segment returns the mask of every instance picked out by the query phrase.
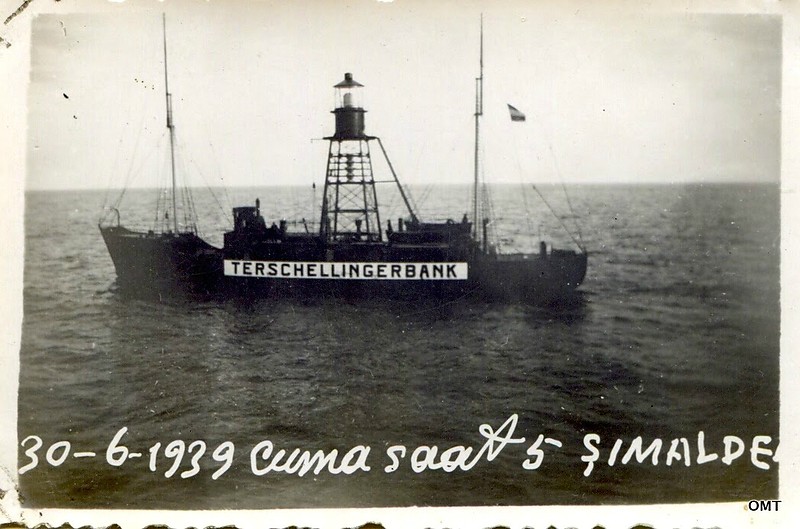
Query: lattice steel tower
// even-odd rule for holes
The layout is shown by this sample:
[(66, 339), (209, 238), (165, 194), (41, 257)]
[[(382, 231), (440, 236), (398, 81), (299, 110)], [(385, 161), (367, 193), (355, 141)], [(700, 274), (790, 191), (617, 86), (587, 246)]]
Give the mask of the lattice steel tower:
[(382, 240), (380, 219), (370, 153), (369, 142), (378, 138), (364, 134), (364, 115), (366, 111), (362, 106), (360, 89), (364, 86), (354, 80), (351, 73), (346, 73), (343, 81), (335, 85), (336, 108), (331, 112), (335, 115), (335, 134), (324, 139), (329, 140), (329, 149), (320, 229), (323, 236), (329, 241), (377, 242)]

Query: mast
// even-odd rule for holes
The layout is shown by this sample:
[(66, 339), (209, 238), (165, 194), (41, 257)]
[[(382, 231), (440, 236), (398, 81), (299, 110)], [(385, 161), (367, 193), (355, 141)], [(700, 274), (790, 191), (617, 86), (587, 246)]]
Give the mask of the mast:
[(164, 57), (165, 86), (166, 108), (166, 125), (169, 131), (171, 172), (172, 194), (173, 226), (175, 235), (178, 235), (178, 229), (176, 191), (175, 156), (174, 151), (174, 126), (172, 120), (172, 114), (171, 95), (168, 88), (167, 50), (166, 37), (166, 26), (165, 13), (162, 13)]
[(479, 199), (478, 195), (479, 187), (479, 153), (480, 131), (480, 117), (482, 116), (483, 104), (483, 17), (481, 13), (480, 32), (480, 75), (476, 79), (475, 124), (474, 169), (473, 208), (473, 238), (477, 241), (480, 233), (479, 229), (478, 208)]

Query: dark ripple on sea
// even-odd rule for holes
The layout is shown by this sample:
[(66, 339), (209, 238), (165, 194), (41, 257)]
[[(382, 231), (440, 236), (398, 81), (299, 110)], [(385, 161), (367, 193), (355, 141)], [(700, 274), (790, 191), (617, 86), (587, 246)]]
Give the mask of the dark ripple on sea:
[[(21, 490), (27, 506), (102, 506), (149, 508), (239, 508), (343, 506), (462, 505), (724, 501), (777, 497), (777, 472), (757, 470), (743, 457), (732, 465), (597, 464), (591, 477), (583, 477), (584, 434), (599, 433), (605, 458), (614, 439), (687, 437), (692, 444), (703, 429), (710, 449), (719, 449), (724, 435), (736, 435), (748, 442), (756, 434), (778, 438), (779, 274), (779, 189), (774, 185), (734, 186), (576, 187), (570, 191), (590, 253), (590, 269), (580, 297), (572, 306), (558, 309), (460, 301), (453, 303), (332, 300), (183, 301), (129, 299), (115, 288), (113, 269), (94, 222), (102, 194), (85, 192), (27, 194), (24, 314), (19, 407), (19, 436), (40, 435), (46, 444), (68, 439), (76, 450), (96, 450), (98, 458), (68, 461), (56, 469), (43, 464), (22, 476)], [(480, 446), (479, 424), (501, 425), (512, 414), (519, 414), (518, 432), (528, 443), (507, 446), (494, 462), (483, 461), (470, 471), (413, 473), (406, 463), (397, 472), (386, 475), (384, 450), (391, 445)], [(141, 451), (157, 442), (205, 440), (211, 449), (229, 439), (237, 449), (233, 467), (217, 481), (209, 476), (219, 465), (206, 457), (202, 472), (193, 478), (163, 477), (169, 461), (160, 459), (158, 473), (147, 471), (147, 455), (118, 469), (105, 463), (105, 446), (122, 426), (129, 429), (124, 443)], [(347, 449), (358, 444), (371, 446), (370, 472), (346, 476), (251, 475), (248, 450), (266, 438), (278, 448)], [(516, 249), (533, 250), (538, 242), (513, 221), (525, 215), (512, 201), (515, 191), (500, 187), (495, 194), (500, 226)], [(432, 191), (425, 209), (458, 219), (463, 213), (462, 189)], [(540, 434), (563, 441), (563, 448), (550, 450), (538, 471), (524, 471), (525, 450)], [(280, 217), (282, 200), (300, 193), (279, 189), (259, 192), (265, 209)], [(569, 242), (553, 220), (541, 220), (562, 247)], [(130, 192), (136, 210), (146, 211), (146, 192)], [(240, 189), (247, 202), (259, 193)], [(218, 235), (225, 227), (221, 224), (205, 230)]]

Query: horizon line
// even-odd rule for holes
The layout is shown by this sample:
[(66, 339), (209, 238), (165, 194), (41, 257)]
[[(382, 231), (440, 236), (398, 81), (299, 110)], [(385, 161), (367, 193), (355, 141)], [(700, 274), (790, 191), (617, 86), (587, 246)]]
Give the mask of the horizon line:
[[(486, 184), (492, 186), (510, 186), (563, 185), (580, 187), (597, 186), (619, 187), (624, 186), (638, 187), (645, 186), (709, 185), (711, 186), (728, 185), (780, 185), (782, 180), (746, 180), (684, 180), (647, 182), (643, 181), (606, 181), (590, 182), (584, 181), (570, 182), (548, 181), (533, 183), (507, 182), (492, 182)], [(158, 190), (164, 188), (151, 186), (134, 186), (130, 187), (110, 187), (106, 188), (96, 187), (23, 187), (23, 192), (72, 191), (90, 191), (107, 192), (127, 190)], [(284, 184), (268, 184), (240, 185), (220, 185), (210, 186), (206, 185), (184, 186), (190, 189), (241, 189), (264, 188), (304, 188), (313, 187), (313, 185), (288, 183)], [(437, 183), (411, 183), (402, 185), (411, 187), (426, 186), (451, 187), (472, 187), (472, 183), (456, 182), (439, 182)], [(319, 188), (324, 188), (324, 184), (320, 184)]]

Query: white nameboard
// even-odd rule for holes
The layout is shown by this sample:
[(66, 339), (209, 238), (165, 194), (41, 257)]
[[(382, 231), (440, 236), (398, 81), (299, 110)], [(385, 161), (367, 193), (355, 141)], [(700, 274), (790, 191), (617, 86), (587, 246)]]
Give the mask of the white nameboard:
[(224, 272), (226, 276), (281, 279), (335, 279), (358, 280), (468, 280), (468, 264), (464, 262), (418, 262), (414, 263), (402, 262), (297, 262), (275, 261), (226, 260), (224, 262)]

